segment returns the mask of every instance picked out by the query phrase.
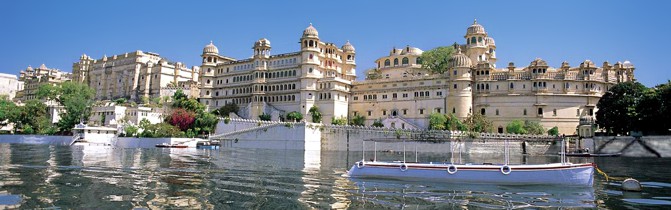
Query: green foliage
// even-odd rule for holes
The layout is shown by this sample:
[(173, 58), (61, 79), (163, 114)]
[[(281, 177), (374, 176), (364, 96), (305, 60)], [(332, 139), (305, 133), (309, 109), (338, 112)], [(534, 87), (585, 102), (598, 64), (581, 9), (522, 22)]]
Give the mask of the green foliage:
[(127, 101), (127, 99), (125, 98), (117, 98), (119, 99), (115, 99), (114, 101), (116, 105), (122, 105), (126, 103)]
[(229, 114), (232, 113), (238, 113), (239, 109), (238, 105), (234, 103), (228, 103), (216, 110), (214, 114), (224, 117), (229, 117)]
[(524, 128), (527, 132), (528, 134), (541, 135), (546, 133), (545, 130), (542, 125), (541, 126), (538, 122), (527, 120), (525, 120)]
[(435, 113), (435, 112), (429, 115), (429, 130), (445, 130), (446, 128), (447, 117), (444, 115), (439, 113)]
[(597, 125), (612, 134), (625, 134), (633, 130), (639, 130), (640, 128), (638, 124), (640, 115), (637, 111), (637, 108), (641, 99), (646, 91), (646, 87), (637, 82), (625, 82), (623, 83), (619, 83), (610, 88), (610, 90), (603, 95), (597, 104), (596, 121)]
[(468, 129), (468, 131), (479, 133), (483, 133), (492, 132), (493, 126), (493, 122), (489, 120), (483, 115), (479, 113), (474, 113), (476, 114), (469, 114), (469, 115), (464, 121)]
[(3, 126), (7, 124), (6, 122), (10, 122), (13, 117), (14, 119), (13, 115), (16, 114), (15, 111), (17, 108), (16, 104), (14, 102), (10, 101), (5, 97), (1, 98), (0, 99), (0, 125), (4, 125)]
[(311, 115), (312, 119), (312, 122), (315, 123), (321, 123), (322, 117), (322, 115), (318, 107), (319, 106), (313, 105), (309, 110), (309, 112), (307, 112)]
[(230, 118), (226, 117), (225, 119), (224, 117), (224, 122), (225, 124), (229, 124), (231, 120)]
[(374, 120), (373, 124), (370, 126), (375, 127), (384, 127), (383, 122), (382, 124), (382, 119), (376, 119), (378, 120)]
[(554, 127), (548, 130), (547, 133), (549, 135), (553, 136), (557, 136), (559, 135), (559, 131), (557, 126), (554, 126)]
[(333, 117), (331, 123), (333, 125), (347, 125), (347, 118), (345, 117)]
[[(45, 133), (54, 134), (59, 130), (53, 131), (54, 127), (50, 121), (47, 112), (47, 106), (40, 101), (32, 99), (26, 102), (24, 106), (14, 106), (8, 105), (4, 108), (14, 108), (6, 111), (7, 115), (7, 121), (15, 123), (14, 127), (15, 131), (23, 130), (22, 134), (23, 133), (29, 134), (38, 133)], [(42, 128), (46, 129), (44, 131), (40, 130)]]
[(208, 134), (214, 132), (219, 119), (217, 116), (211, 113), (205, 112), (200, 112), (202, 113), (197, 114), (195, 123), (194, 124), (194, 130), (195, 132), (208, 133)]
[(147, 105), (151, 102), (150, 101), (149, 97), (145, 96), (142, 96), (141, 98), (141, 102), (140, 100), (141, 104), (143, 104)]
[(294, 111), (292, 112), (291, 112), (286, 115), (286, 119), (289, 121), (297, 122), (302, 120), (303, 119), (303, 115), (301, 113)]
[(26, 134), (34, 134), (35, 132), (33, 128), (31, 128), (33, 127), (29, 125), (25, 125), (23, 128), (23, 132), (21, 133)]
[(422, 61), (422, 67), (428, 69), (432, 72), (441, 74), (448, 70), (449, 60), (454, 52), (454, 47), (450, 46), (442, 46), (426, 51), (424, 51), (420, 57)]
[(263, 114), (259, 115), (259, 119), (263, 121), (271, 121), (271, 115), (266, 113), (261, 113)]
[(142, 133), (140, 133), (140, 137), (153, 138), (178, 137), (183, 137), (185, 136), (184, 132), (180, 131), (179, 128), (176, 127), (167, 123), (158, 123), (156, 124), (152, 124), (146, 125)]
[(131, 125), (128, 125), (124, 127), (124, 132), (126, 137), (134, 137), (138, 135), (139, 128), (135, 126)]
[(453, 131), (466, 131), (468, 130), (468, 126), (458, 119), (454, 114), (451, 113), (446, 115), (447, 120), (445, 124), (445, 129)]
[(653, 88), (645, 89), (636, 108), (638, 115), (639, 122), (637, 127), (646, 134), (669, 135), (671, 127), (671, 122), (665, 118), (671, 115), (671, 81), (658, 85)]
[(39, 98), (56, 101), (60, 105), (64, 107), (65, 111), (59, 115), (61, 118), (58, 123), (58, 126), (61, 133), (71, 133), (71, 129), (77, 124), (83, 121), (87, 121), (90, 115), (90, 108), (94, 101), (95, 91), (91, 88), (84, 84), (69, 81), (55, 85), (46, 84), (39, 87), (37, 94)]
[(357, 116), (354, 116), (351, 120), (350, 124), (352, 125), (361, 126), (365, 126), (365, 122), (366, 118), (365, 117), (360, 115), (355, 115)]
[(524, 122), (520, 120), (514, 120), (512, 121), (506, 125), (506, 131), (507, 133), (518, 134), (527, 134), (527, 131), (526, 131)]

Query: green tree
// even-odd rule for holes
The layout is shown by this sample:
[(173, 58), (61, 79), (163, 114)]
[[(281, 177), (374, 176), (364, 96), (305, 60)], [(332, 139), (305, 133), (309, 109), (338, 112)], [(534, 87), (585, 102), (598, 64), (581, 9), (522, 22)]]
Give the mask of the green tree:
[(545, 130), (542, 125), (541, 126), (538, 122), (527, 120), (525, 120), (524, 125), (524, 130), (526, 130), (528, 135), (529, 134), (540, 135), (545, 134)]
[(12, 118), (14, 118), (13, 116), (16, 112), (14, 111), (18, 108), (14, 102), (7, 100), (7, 97), (3, 97), (1, 98), (0, 99), (0, 125), (4, 126), (5, 125), (11, 122)]
[(263, 114), (259, 115), (259, 119), (263, 121), (271, 121), (271, 115), (266, 113), (261, 113)]
[(547, 133), (549, 135), (553, 136), (557, 136), (559, 135), (559, 131), (557, 126), (554, 126), (554, 127), (548, 130)]
[(445, 129), (453, 131), (468, 131), (468, 126), (461, 121), (452, 113), (448, 114), (447, 113), (446, 118), (447, 120), (445, 124)]
[(432, 130), (445, 130), (446, 128), (447, 117), (444, 115), (439, 113), (435, 113), (435, 112), (429, 115), (429, 129)]
[(146, 126), (146, 127), (140, 135), (140, 137), (154, 138), (175, 137), (183, 137), (185, 136), (184, 132), (180, 131), (176, 126), (171, 125), (167, 123), (158, 123), (156, 124), (150, 124)]
[(217, 116), (211, 113), (205, 112), (201, 112), (196, 116), (196, 120), (194, 124), (194, 131), (209, 134), (214, 132), (219, 119)]
[(114, 100), (115, 104), (118, 105), (122, 105), (126, 103), (127, 101), (127, 99), (125, 98), (118, 98)]
[(384, 124), (382, 123), (382, 119), (376, 119), (378, 120), (374, 120), (373, 124), (370, 126), (375, 127), (384, 127)]
[(493, 122), (489, 120), (483, 115), (479, 113), (475, 113), (473, 114), (469, 114), (469, 115), (465, 120), (464, 122), (468, 128), (469, 131), (474, 132), (483, 133), (492, 132), (493, 128)]
[(659, 135), (668, 134), (671, 127), (671, 123), (666, 118), (671, 114), (670, 110), (671, 102), (671, 82), (666, 82), (668, 83), (658, 85), (655, 87), (644, 90), (642, 95), (636, 108), (638, 115), (639, 122), (637, 127), (646, 134), (655, 134)]
[(312, 119), (312, 122), (315, 123), (321, 123), (322, 115), (319, 109), (316, 105), (313, 105), (309, 110), (309, 112), (307, 112), (311, 115)]
[(137, 136), (139, 128), (133, 125), (126, 125), (124, 128), (124, 132), (126, 137), (133, 137)]
[(527, 130), (525, 128), (525, 124), (523, 121), (519, 120), (514, 120), (512, 121), (506, 125), (506, 131), (507, 133), (518, 134), (527, 134)]
[(90, 108), (94, 101), (95, 91), (91, 88), (84, 84), (69, 81), (55, 85), (46, 84), (39, 87), (37, 94), (40, 98), (56, 101), (60, 105), (64, 107), (65, 111), (60, 114), (60, 119), (58, 123), (59, 131), (62, 133), (67, 134), (71, 133), (71, 129), (77, 124), (83, 121), (87, 121), (90, 115)]
[(359, 115), (355, 115), (351, 120), (351, 125), (361, 126), (365, 126), (365, 122), (366, 118), (363, 116)]
[(293, 112), (289, 112), (286, 116), (286, 119), (290, 121), (297, 122), (302, 120), (303, 118), (302, 114), (298, 112), (294, 111)]
[(637, 110), (638, 105), (642, 96), (646, 92), (646, 87), (637, 82), (626, 82), (622, 83), (619, 83), (610, 88), (610, 90), (603, 95), (597, 104), (598, 111), (596, 113), (596, 122), (598, 126), (604, 129), (609, 133), (616, 134), (627, 134), (629, 131), (641, 129), (638, 125), (640, 116)]
[(333, 125), (347, 125), (347, 118), (345, 117), (333, 117), (331, 123)]
[(215, 114), (216, 114), (223, 117), (229, 117), (230, 112), (231, 113), (235, 113), (236, 115), (239, 110), (239, 108), (237, 104), (233, 103), (228, 103), (223, 106), (216, 110), (215, 109)]
[(432, 72), (441, 74), (448, 70), (449, 61), (454, 51), (454, 46), (442, 46), (426, 51), (425, 50), (419, 58), (422, 60), (422, 68), (428, 69)]

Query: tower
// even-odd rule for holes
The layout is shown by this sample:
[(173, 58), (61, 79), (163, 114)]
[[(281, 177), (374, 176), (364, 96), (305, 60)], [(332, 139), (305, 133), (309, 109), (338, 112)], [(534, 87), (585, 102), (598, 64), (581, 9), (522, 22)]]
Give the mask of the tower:
[(356, 76), (356, 73), (354, 67), (353, 69), (353, 65), (355, 65), (355, 49), (352, 44), (348, 41), (340, 48), (342, 49), (344, 53), (345, 62), (347, 65), (345, 66), (349, 68), (343, 69), (343, 73), (349, 76)]
[(301, 90), (301, 113), (307, 116), (309, 110), (315, 103), (317, 83), (320, 75), (323, 73), (319, 67), (320, 63), (319, 55), (320, 51), (319, 47), (320, 43), (317, 29), (310, 24), (304, 31), (300, 40), (301, 48), (301, 82), (300, 86)]
[[(265, 94), (264, 87), (265, 81), (265, 77), (268, 67), (268, 60), (270, 56), (270, 51), (271, 47), (269, 39), (262, 38), (255, 42), (252, 48), (254, 52), (253, 57), (253, 62), (252, 85), (251, 90), (252, 88), (251, 112), (251, 116), (258, 116), (264, 113), (265, 109), (265, 105), (263, 101)], [(272, 114), (271, 112), (266, 114)]]
[(472, 112), (472, 94), (471, 81), (472, 83), (471, 72), (472, 63), (470, 58), (466, 55), (462, 53), (460, 48), (457, 48), (457, 53), (453, 54), (449, 61), (449, 65), (447, 74), (450, 74), (450, 92), (447, 99), (448, 113), (452, 113), (459, 118), (463, 120)]
[(463, 37), (467, 39), (466, 40), (467, 45), (466, 46), (466, 50), (465, 54), (470, 58), (472, 62), (476, 63), (482, 61), (488, 60), (488, 51), (489, 49), (486, 43), (485, 38), (487, 37), (487, 33), (485, 31), (484, 27), (477, 23), (477, 20), (474, 20), (473, 24), (467, 29), (467, 34)]
[(205, 104), (208, 109), (213, 105), (211, 93), (212, 95), (215, 72), (216, 65), (218, 61), (219, 57), (219, 52), (217, 47), (211, 42), (203, 48), (203, 53), (201, 56), (203, 60), (200, 68), (201, 72), (200, 74), (201, 80), (201, 90), (200, 97), (202, 101), (201, 102)]

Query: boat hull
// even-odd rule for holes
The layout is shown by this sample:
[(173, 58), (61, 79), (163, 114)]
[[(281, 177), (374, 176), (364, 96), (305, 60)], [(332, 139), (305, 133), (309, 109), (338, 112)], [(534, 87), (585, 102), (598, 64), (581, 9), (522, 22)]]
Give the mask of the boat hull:
[(415, 181), (452, 182), (457, 183), (475, 183), (509, 185), (558, 185), (593, 186), (593, 178), (594, 168), (592, 163), (584, 164), (559, 164), (519, 165), (510, 165), (506, 168), (501, 165), (478, 165), (418, 163), (380, 162), (358, 162), (349, 170), (348, 175), (353, 178), (379, 178)]

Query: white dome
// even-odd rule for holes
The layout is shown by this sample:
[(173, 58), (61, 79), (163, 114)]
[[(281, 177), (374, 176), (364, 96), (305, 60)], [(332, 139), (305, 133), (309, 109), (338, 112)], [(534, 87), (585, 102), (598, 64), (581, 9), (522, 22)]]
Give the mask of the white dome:
[(457, 51), (457, 53), (453, 55), (452, 56), (449, 60), (449, 66), (450, 68), (463, 67), (471, 67), (472, 63), (469, 57), (465, 55), (462, 53), (460, 48), (458, 48)]
[(415, 47), (407, 46), (403, 49), (401, 53), (403, 55), (408, 55), (406, 54), (413, 55), (420, 55), (424, 52), (420, 49)]
[(390, 52), (390, 56), (395, 55), (401, 55), (402, 52), (403, 51), (394, 47)]
[(344, 52), (355, 52), (355, 49), (348, 40), (341, 48)]
[(470, 34), (484, 34), (486, 33), (484, 27), (476, 22), (478, 21), (476, 20), (474, 20), (473, 24), (469, 27), (468, 27), (467, 31), (467, 35)]
[(270, 41), (268, 39), (264, 38), (257, 40), (254, 45), (254, 47), (259, 47), (263, 46), (266, 47), (270, 47)]
[(548, 66), (547, 62), (540, 58), (537, 58), (531, 62), (530, 65), (531, 66)]
[(218, 48), (214, 45), (212, 41), (211, 40), (210, 44), (206, 45), (203, 50), (203, 54), (217, 54), (219, 53)]
[(314, 28), (310, 22), (310, 25), (305, 29), (303, 33), (303, 37), (313, 37), (318, 38), (318, 32), (315, 27)]
[(488, 45), (492, 46), (496, 46), (495, 41), (492, 37), (486, 37), (485, 39), (485, 43)]

